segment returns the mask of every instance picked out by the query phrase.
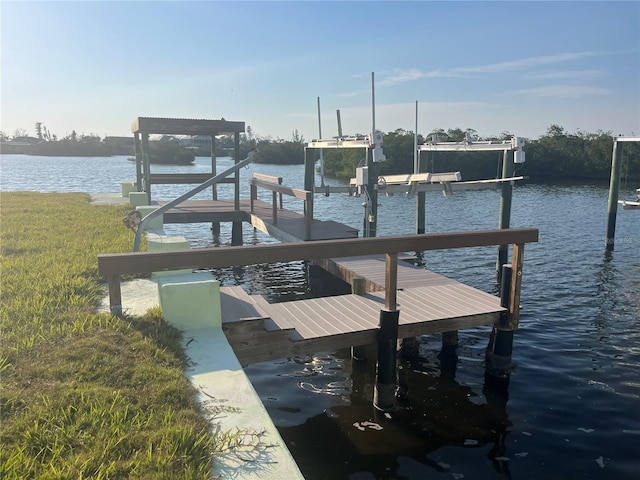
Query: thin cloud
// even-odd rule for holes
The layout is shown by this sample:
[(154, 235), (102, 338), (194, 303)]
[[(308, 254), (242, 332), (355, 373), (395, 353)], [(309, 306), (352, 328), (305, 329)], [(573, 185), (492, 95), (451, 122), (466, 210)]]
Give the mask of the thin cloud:
[(551, 85), (542, 87), (526, 89), (522, 89), (504, 93), (504, 95), (513, 96), (519, 95), (524, 96), (550, 98), (548, 97), (565, 98), (577, 98), (593, 96), (611, 95), (613, 91), (609, 89), (594, 87), (579, 87), (571, 85)]
[(379, 83), (380, 86), (391, 86), (422, 79), (429, 78), (458, 78), (500, 73), (512, 71), (525, 70), (541, 66), (573, 61), (597, 55), (597, 52), (585, 51), (586, 52), (564, 53), (552, 55), (531, 57), (516, 60), (465, 67), (459, 67), (447, 69), (439, 69), (428, 71), (423, 71), (414, 68), (410, 69), (396, 69), (384, 73), (384, 77)]
[(534, 74), (530, 74), (525, 76), (526, 79), (535, 80), (544, 80), (567, 79), (577, 78), (580, 79), (590, 79), (601, 78), (610, 75), (609, 72), (602, 70), (578, 70), (574, 71), (563, 71)]

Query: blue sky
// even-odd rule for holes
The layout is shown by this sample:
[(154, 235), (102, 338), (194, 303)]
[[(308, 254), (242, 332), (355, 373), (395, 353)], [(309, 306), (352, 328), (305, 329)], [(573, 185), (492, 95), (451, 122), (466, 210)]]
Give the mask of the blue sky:
[(1, 30), (1, 130), (10, 135), (19, 127), (33, 135), (37, 120), (61, 138), (75, 129), (78, 133), (104, 135), (131, 135), (130, 124), (138, 116), (217, 118), (246, 122), (257, 135), (289, 139), (296, 128), (306, 139), (318, 138), (317, 97), (321, 100), (323, 138), (337, 135), (336, 109), (340, 110), (344, 134), (367, 133), (371, 128), (371, 72), (375, 72), (376, 128), (385, 131), (415, 128), (415, 101), (419, 101), (419, 132), (425, 134), (436, 128), (474, 128), (482, 137), (506, 132), (537, 139), (552, 124), (559, 124), (570, 132), (603, 130), (625, 135), (640, 134), (640, 2), (496, 2), (272, 2), (122, 2), (11, 2), (0, 2)]

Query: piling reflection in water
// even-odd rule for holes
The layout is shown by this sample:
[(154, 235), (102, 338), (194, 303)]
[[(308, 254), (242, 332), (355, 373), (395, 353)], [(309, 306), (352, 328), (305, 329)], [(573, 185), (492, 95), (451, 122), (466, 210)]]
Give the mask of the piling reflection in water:
[[(372, 405), (375, 376), (375, 358), (368, 362), (352, 360), (349, 351), (341, 350), (333, 356), (309, 357), (306, 362), (298, 358), (297, 365), (302, 369), (291, 374), (306, 377), (298, 383), (300, 387), (315, 395), (313, 400), (322, 403), (322, 396), (342, 397), (341, 405), (334, 404), (321, 413), (307, 417), (301, 425), (278, 427), (307, 479), (394, 478), (421, 478), (420, 472), (443, 472), (457, 474), (437, 452), (447, 446), (475, 449), (490, 446), (487, 456), (496, 472), (509, 477), (508, 464), (504, 456), (511, 424), (506, 409), (508, 398), (508, 381), (501, 381), (491, 377), (486, 378), (480, 389), (459, 383), (455, 377), (458, 358), (453, 348), (446, 347), (439, 353), (437, 365), (418, 357), (400, 362), (400, 373), (409, 388), (396, 411), (386, 413), (376, 410)], [(286, 407), (274, 405), (281, 403), (280, 399), (266, 397), (265, 405), (274, 409), (272, 415), (276, 422), (287, 412)], [(321, 470), (317, 468), (319, 455), (326, 459)], [(386, 476), (380, 476), (380, 472), (387, 472)]]

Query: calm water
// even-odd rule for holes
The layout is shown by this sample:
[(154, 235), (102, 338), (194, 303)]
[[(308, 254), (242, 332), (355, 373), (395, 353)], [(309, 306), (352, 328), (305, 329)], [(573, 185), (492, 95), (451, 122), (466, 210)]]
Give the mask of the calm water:
[[(440, 336), (420, 337), (420, 359), (401, 366), (409, 385), (409, 397), (399, 410), (385, 417), (371, 408), (373, 368), (351, 361), (345, 352), (321, 352), (314, 356), (254, 364), (246, 370), (307, 479), (502, 479), (640, 479), (640, 212), (619, 210), (615, 251), (610, 255), (603, 253), (608, 186), (519, 185), (514, 192), (512, 226), (533, 226), (540, 229), (540, 242), (525, 247), (521, 325), (515, 336), (513, 360), (516, 365), (507, 390), (485, 382), (483, 361), (489, 331), (485, 328), (461, 331), (457, 359), (440, 355)], [(117, 192), (123, 179), (134, 178), (134, 167), (125, 157), (72, 159), (3, 155), (0, 160), (0, 182), (2, 190)], [(499, 194), (495, 191), (458, 193), (448, 199), (437, 193), (427, 194), (427, 225), (431, 232), (494, 228), (498, 224)], [(248, 291), (265, 293), (274, 299), (306, 296), (308, 288), (303, 263), (291, 263), (264, 270), (253, 267), (218, 272), (224, 284), (243, 284)], [(430, 268), (492, 293), (497, 289), (494, 280), (495, 248), (429, 253), (422, 261)], [(413, 233), (414, 201), (401, 195), (379, 198), (379, 235)], [(361, 199), (336, 196), (316, 198), (316, 218), (335, 219), (360, 229), (362, 214)], [(285, 184), (302, 188), (302, 167), (253, 165), (241, 172), (243, 189), (251, 171), (283, 176)], [(225, 229), (214, 239), (205, 225), (173, 226), (198, 246), (229, 244), (229, 232)], [(170, 199), (185, 191), (185, 186), (156, 187), (153, 197)], [(244, 231), (246, 243), (272, 241), (248, 227)], [(199, 158), (190, 171), (208, 171), (208, 160)], [(286, 199), (287, 207), (301, 211), (301, 202)], [(231, 165), (230, 159), (219, 159), (219, 170)], [(171, 171), (177, 167), (155, 166), (154, 171)], [(633, 184), (620, 197), (630, 197)]]

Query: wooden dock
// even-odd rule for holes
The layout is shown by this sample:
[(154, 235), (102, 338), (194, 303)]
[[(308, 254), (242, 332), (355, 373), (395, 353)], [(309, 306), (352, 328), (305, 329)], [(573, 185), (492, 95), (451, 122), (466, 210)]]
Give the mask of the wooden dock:
[[(275, 220), (273, 213), (273, 205), (263, 201), (258, 200), (240, 199), (240, 210), (234, 209), (234, 200), (188, 200), (177, 206), (170, 209), (163, 214), (163, 223), (203, 223), (246, 222), (251, 223), (257, 229), (283, 242), (297, 242), (307, 240), (311, 241), (347, 238), (357, 238), (358, 230), (335, 221), (324, 221), (316, 219), (311, 219), (310, 230), (311, 234), (310, 238), (306, 239), (306, 219), (305, 215), (285, 209), (278, 208)], [(156, 202), (159, 207), (169, 202)]]
[[(346, 347), (376, 343), (380, 312), (385, 306), (384, 280), (385, 274), (385, 258), (378, 256), (328, 260), (346, 279), (355, 275), (366, 276), (369, 293), (362, 295), (345, 295), (270, 304), (263, 296), (249, 296), (239, 287), (225, 287), (221, 288), (223, 329), (240, 362), (246, 364), (290, 356), (307, 354)], [(506, 309), (500, 306), (500, 299), (451, 279), (412, 265), (403, 261), (398, 261), (397, 307), (400, 312), (398, 334), (400, 338), (450, 331), (496, 323)]]

